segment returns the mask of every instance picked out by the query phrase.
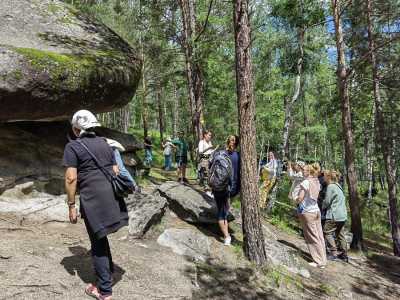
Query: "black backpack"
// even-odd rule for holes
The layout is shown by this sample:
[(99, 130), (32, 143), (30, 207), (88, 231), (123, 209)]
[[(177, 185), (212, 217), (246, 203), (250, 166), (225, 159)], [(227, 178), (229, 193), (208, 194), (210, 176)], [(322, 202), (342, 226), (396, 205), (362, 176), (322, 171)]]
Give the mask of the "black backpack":
[(222, 150), (215, 150), (210, 160), (210, 164), (208, 180), (208, 184), (213, 191), (217, 191), (221, 192), (224, 191), (228, 191), (232, 176), (233, 176), (233, 169), (231, 160), (229, 155), (226, 151)]

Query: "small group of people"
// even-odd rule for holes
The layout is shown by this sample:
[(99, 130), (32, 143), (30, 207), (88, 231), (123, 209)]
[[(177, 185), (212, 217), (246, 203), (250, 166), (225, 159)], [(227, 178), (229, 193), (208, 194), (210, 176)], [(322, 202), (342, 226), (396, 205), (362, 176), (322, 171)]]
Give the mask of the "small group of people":
[[(341, 186), (339, 185), (340, 173), (334, 170), (324, 170), (322, 173), (319, 163), (307, 164), (301, 161), (288, 164), (288, 173), (289, 177), (292, 181), (289, 197), (295, 204), (297, 209), (297, 214), (301, 223), (305, 240), (313, 261), (309, 264), (314, 267), (325, 268), (328, 259), (333, 261), (338, 260), (348, 261), (347, 250), (348, 250), (347, 243), (344, 233), (344, 226), (347, 219), (347, 211), (345, 201), (345, 197)], [(321, 182), (323, 182), (326, 190), (322, 190)]]

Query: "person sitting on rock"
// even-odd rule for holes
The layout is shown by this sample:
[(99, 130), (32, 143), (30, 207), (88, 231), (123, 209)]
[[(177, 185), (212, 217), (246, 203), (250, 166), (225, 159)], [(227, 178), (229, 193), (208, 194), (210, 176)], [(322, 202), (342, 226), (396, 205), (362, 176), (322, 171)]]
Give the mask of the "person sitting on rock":
[[(72, 129), (77, 139), (69, 142), (65, 147), (64, 151), (63, 164), (66, 168), (65, 181), (69, 211), (69, 219), (72, 224), (77, 223), (77, 210), (75, 206), (75, 195), (78, 187), (80, 192), (80, 211), (88, 233), (91, 245), (91, 254), (97, 279), (96, 284), (89, 284), (85, 290), (86, 294), (100, 300), (112, 300), (112, 274), (114, 270), (110, 248), (107, 236), (112, 233), (117, 231), (124, 226), (128, 225), (128, 217), (127, 208), (124, 200), (116, 197), (111, 182), (104, 172), (104, 168), (110, 173), (118, 174), (119, 170), (112, 149), (103, 138), (96, 136), (93, 128), (101, 125), (90, 111), (80, 110), (73, 115), (72, 122)], [(98, 163), (94, 160), (90, 152), (96, 156)]]

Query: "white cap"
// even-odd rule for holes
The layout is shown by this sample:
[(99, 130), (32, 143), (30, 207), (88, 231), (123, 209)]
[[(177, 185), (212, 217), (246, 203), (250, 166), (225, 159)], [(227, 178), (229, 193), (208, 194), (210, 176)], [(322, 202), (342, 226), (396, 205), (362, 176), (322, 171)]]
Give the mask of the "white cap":
[(125, 150), (125, 148), (117, 141), (107, 138), (106, 137), (106, 142), (108, 143), (110, 147), (118, 149), (120, 152), (124, 152)]
[(72, 126), (83, 131), (90, 128), (101, 126), (101, 125), (97, 120), (93, 113), (87, 110), (80, 110), (74, 114), (71, 122)]

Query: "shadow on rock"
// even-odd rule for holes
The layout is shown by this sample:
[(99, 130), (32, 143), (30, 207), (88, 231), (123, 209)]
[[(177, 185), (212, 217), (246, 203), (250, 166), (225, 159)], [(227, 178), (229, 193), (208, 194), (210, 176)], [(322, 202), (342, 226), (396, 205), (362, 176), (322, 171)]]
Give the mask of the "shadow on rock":
[(253, 269), (244, 267), (238, 267), (234, 268), (214, 263), (209, 260), (205, 263), (199, 263), (192, 267), (188, 267), (185, 271), (186, 274), (196, 286), (192, 293), (192, 297), (195, 299), (284, 299), (276, 294), (274, 290), (260, 283)]
[[(86, 283), (92, 283), (96, 281), (95, 274), (93, 268), (91, 255), (89, 250), (81, 246), (68, 247), (73, 256), (64, 257), (60, 263), (66, 270), (70, 275), (78, 275), (81, 280)], [(114, 285), (120, 281), (121, 281), (122, 277), (125, 272), (126, 271), (114, 263), (113, 284)]]

